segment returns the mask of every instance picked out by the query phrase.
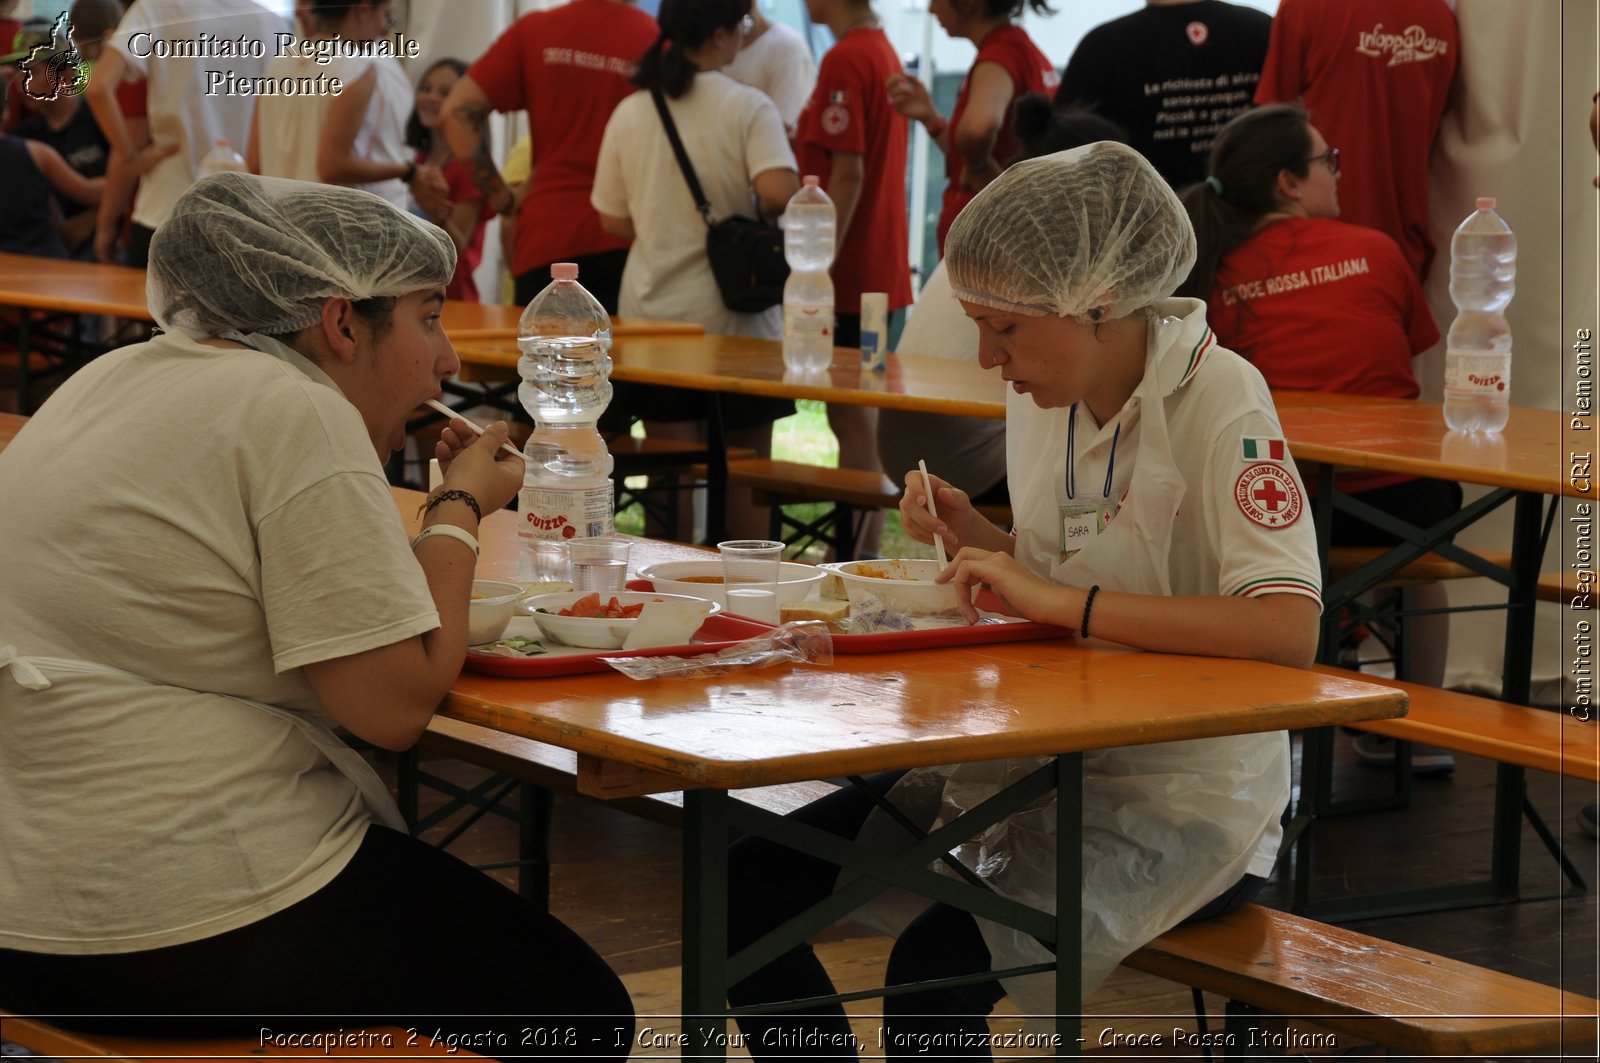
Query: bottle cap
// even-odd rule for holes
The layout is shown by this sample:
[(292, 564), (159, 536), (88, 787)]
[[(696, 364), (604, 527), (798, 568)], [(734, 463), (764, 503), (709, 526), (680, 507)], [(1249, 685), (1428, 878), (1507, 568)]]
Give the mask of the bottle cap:
[(815, 175), (807, 175), (803, 177), (803, 185), (808, 186), (816, 186), (820, 184), (820, 178)]
[(552, 280), (576, 280), (580, 270), (576, 263), (564, 262), (552, 264), (550, 268)]
[(1475, 202), (1476, 208), (1480, 210), (1491, 210), (1496, 207), (1497, 201), (1495, 197), (1489, 196), (1479, 196)]

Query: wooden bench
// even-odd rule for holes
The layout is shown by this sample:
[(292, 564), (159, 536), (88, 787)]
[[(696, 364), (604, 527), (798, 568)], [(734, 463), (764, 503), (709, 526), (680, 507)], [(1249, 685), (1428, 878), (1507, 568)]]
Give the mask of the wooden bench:
[(1394, 738), (1432, 745), (1525, 768), (1530, 768), (1591, 782), (1600, 782), (1600, 753), (1594, 738), (1593, 726), (1560, 711), (1521, 706), (1474, 695), (1319, 664), (1316, 671), (1405, 690), (1411, 702), (1405, 717), (1365, 722), (1360, 728)]
[[(764, 459), (751, 459), (728, 462), (729, 484), (751, 488), (755, 504), (772, 506), (771, 536), (793, 546), (815, 540), (830, 544), (839, 560), (852, 560), (863, 513), (878, 509), (897, 509), (902, 491), (877, 472)], [(782, 506), (818, 502), (830, 504), (831, 508), (819, 518), (806, 522), (782, 513)], [(1009, 505), (979, 505), (978, 510), (995, 523), (1008, 526), (1012, 519)]]
[[(1429, 553), (1417, 558), (1379, 586), (1385, 588), (1448, 580), (1479, 577), (1478, 573), (1464, 565), (1436, 553)], [(1567, 604), (1580, 594), (1594, 594), (1595, 586), (1579, 584), (1575, 571), (1541, 573), (1537, 586), (1537, 600)], [(1385, 552), (1385, 548), (1353, 547), (1332, 547), (1329, 556), (1330, 573), (1337, 580), (1369, 563)], [(1505, 569), (1510, 567), (1511, 554), (1501, 551), (1470, 550), (1474, 554)]]
[(1123, 960), (1125, 966), (1224, 997), (1230, 1002), (1227, 1033), (1235, 1035), (1229, 1054), (1279, 1054), (1285, 1046), (1291, 1054), (1344, 1055), (1349, 1046), (1293, 1044), (1250, 1052), (1250, 1028), (1263, 1016), (1303, 1017), (1332, 1032), (1419, 1056), (1472, 1058), (1556, 1052), (1591, 1055), (1596, 1039), (1597, 1000), (1253, 904), (1231, 913), (1169, 931)]
[[(182, 1060), (186, 1063), (224, 1063), (251, 1058), (383, 1058), (426, 1057), (437, 1058), (446, 1053), (425, 1036), (412, 1038), (407, 1031), (393, 1026), (340, 1030), (346, 1035), (363, 1034), (364, 1044), (336, 1043), (326, 1044), (296, 1034), (278, 1037), (204, 1038), (139, 1037), (120, 1035), (86, 1034), (65, 1030), (41, 1020), (0, 1013), (0, 1041), (18, 1045), (40, 1057), (60, 1059), (100, 1059), (130, 1063), (160, 1060)], [(449, 1055), (476, 1058), (476, 1054), (464, 1049), (452, 1048)]]
[(1392, 789), (1380, 795), (1335, 800), (1331, 789), (1332, 729), (1306, 732), (1302, 758), (1302, 811), (1291, 830), (1299, 833), (1292, 909), (1337, 920), (1520, 900), (1521, 823), (1525, 817), (1558, 864), (1572, 892), (1583, 892), (1587, 884), (1525, 793), (1524, 771), (1532, 769), (1593, 783), (1600, 782), (1600, 756), (1592, 726), (1564, 712), (1532, 707), (1326, 665), (1315, 666), (1323, 674), (1394, 687), (1408, 694), (1407, 716), (1363, 723), (1360, 728), (1402, 741), (1421, 743), (1492, 760), (1498, 764), (1490, 881), (1313, 902), (1309, 893), (1311, 863), (1308, 824), (1320, 817), (1397, 807), (1410, 802), (1412, 776), (1397, 754)]

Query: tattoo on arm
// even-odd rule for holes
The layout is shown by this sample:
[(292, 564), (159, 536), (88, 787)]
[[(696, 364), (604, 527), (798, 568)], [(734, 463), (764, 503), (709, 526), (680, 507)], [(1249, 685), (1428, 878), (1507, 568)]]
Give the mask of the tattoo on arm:
[(491, 208), (498, 209), (496, 205), (508, 202), (512, 194), (508, 186), (502, 177), (489, 151), (487, 138), (481, 135), (488, 113), (485, 109), (464, 107), (456, 109), (456, 116), (478, 133), (477, 143), (470, 157), (465, 160), (474, 182), (484, 194), (487, 203)]

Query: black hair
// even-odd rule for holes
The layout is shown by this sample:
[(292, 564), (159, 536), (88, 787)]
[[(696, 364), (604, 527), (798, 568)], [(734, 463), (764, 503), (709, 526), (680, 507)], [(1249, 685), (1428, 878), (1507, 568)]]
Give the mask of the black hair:
[(1013, 128), (1023, 148), (1021, 158), (1030, 159), (1101, 141), (1129, 142), (1128, 133), (1113, 121), (1089, 110), (1075, 109), (1057, 110), (1045, 94), (1036, 92), (1022, 95), (1015, 102), (1013, 114)]
[(1025, 8), (1031, 9), (1034, 13), (1043, 16), (1052, 15), (1056, 13), (1046, 0), (972, 0), (980, 6), (983, 14), (990, 19), (1003, 16), (1013, 19), (1019, 18), (1023, 13)]
[(356, 9), (365, 6), (377, 6), (383, 0), (311, 0), (311, 8), (314, 19), (319, 28), (326, 30), (333, 29), (343, 22), (345, 17)]
[(752, 0), (662, 0), (657, 18), (661, 34), (641, 57), (631, 83), (646, 90), (658, 88), (669, 98), (677, 99), (687, 93), (692, 85), (696, 71), (686, 52), (697, 48), (713, 36), (718, 29), (733, 31), (751, 10)]
[(1175, 294), (1205, 299), (1213, 287), (1222, 259), (1254, 232), (1263, 216), (1279, 208), (1277, 181), (1283, 170), (1304, 178), (1309, 171), (1312, 139), (1308, 113), (1298, 105), (1274, 104), (1245, 111), (1221, 128), (1211, 148), (1207, 179), (1186, 189), (1180, 197), (1196, 232), (1197, 254), (1194, 268)]
[[(425, 153), (432, 148), (432, 131), (423, 126), (414, 105), (405, 127), (405, 144), (412, 149)], [(448, 67), (459, 76), (465, 76), (468, 66), (460, 60), (452, 57), (445, 57), (436, 61), (424, 70), (417, 83), (417, 88), (436, 70), (442, 67)], [(485, 139), (485, 150), (493, 150), (488, 140), (489, 130), (485, 124), (480, 131)]]

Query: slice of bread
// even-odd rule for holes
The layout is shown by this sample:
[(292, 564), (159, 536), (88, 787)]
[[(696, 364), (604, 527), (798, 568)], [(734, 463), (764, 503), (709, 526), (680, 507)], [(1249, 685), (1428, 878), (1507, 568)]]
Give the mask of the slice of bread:
[(827, 624), (830, 630), (836, 633), (843, 633), (850, 614), (850, 604), (846, 601), (824, 600), (804, 600), (781, 603), (779, 609), (780, 624), (795, 621), (821, 621)]
[(829, 572), (824, 575), (819, 587), (819, 596), (826, 600), (846, 600), (848, 596), (842, 579), (837, 573)]

